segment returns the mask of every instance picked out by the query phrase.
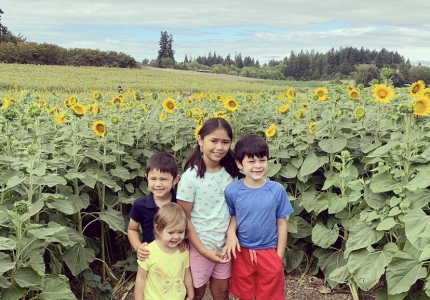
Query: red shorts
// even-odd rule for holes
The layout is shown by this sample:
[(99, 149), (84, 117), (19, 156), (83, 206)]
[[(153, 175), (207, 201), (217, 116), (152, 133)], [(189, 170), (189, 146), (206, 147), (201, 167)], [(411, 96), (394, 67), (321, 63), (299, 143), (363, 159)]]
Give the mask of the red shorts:
[(285, 280), (284, 271), (284, 263), (277, 253), (276, 249), (258, 250), (251, 250), (241, 246), (241, 252), (236, 251), (237, 258), (232, 260), (232, 271), (230, 291), (235, 297), (242, 299), (271, 300), (285, 300), (284, 289)]

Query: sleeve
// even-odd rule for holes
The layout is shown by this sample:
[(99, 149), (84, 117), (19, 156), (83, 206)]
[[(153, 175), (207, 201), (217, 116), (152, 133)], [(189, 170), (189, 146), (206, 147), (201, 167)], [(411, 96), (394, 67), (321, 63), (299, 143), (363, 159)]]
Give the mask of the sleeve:
[(291, 204), (289, 200), (286, 192), (282, 185), (278, 183), (278, 189), (277, 187), (278, 193), (278, 204), (276, 212), (276, 218), (279, 219), (283, 218), (289, 215), (294, 211)]
[(195, 196), (195, 185), (192, 179), (191, 173), (190, 173), (188, 169), (185, 173), (183, 173), (179, 182), (177, 191), (176, 198), (177, 199), (188, 202), (194, 202)]
[(143, 270), (148, 271), (149, 269), (149, 264), (150, 260), (149, 256), (146, 260), (145, 258), (145, 261), (137, 260), (138, 265), (142, 267), (142, 269), (145, 269)]
[(236, 214), (235, 212), (235, 208), (234, 203), (232, 189), (232, 184), (230, 184), (225, 190), (225, 196), (226, 202), (228, 206), (229, 210), (229, 213), (232, 215)]
[(186, 250), (183, 254), (184, 258), (184, 262), (185, 268), (189, 268), (190, 266), (189, 251), (190, 250)]
[(134, 203), (131, 210), (129, 214), (130, 218), (134, 220), (134, 221), (138, 223), (142, 223), (142, 221), (141, 217), (143, 216), (142, 207), (142, 199), (137, 199)]

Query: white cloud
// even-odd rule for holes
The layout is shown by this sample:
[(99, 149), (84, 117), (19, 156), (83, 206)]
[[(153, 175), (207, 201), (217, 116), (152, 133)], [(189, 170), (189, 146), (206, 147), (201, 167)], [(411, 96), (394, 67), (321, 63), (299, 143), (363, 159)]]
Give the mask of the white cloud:
[(157, 54), (159, 34), (160, 30), (166, 30), (174, 35), (174, 47), (177, 59), (182, 60), (186, 54), (194, 56), (205, 55), (210, 51), (215, 51), (223, 56), (236, 51), (243, 55), (259, 58), (262, 63), (273, 57), (281, 57), (295, 51), (315, 49), (324, 52), (334, 47), (349, 46), (379, 50), (385, 48), (391, 51), (396, 51), (415, 62), (428, 60), (428, 53), (430, 49), (430, 22), (427, 15), (430, 10), (430, 0), (418, 0), (411, 4), (410, 1), (366, 0), (359, 1), (335, 0), (269, 0), (203, 1), (199, 0), (179, 1), (175, 0), (149, 1), (77, 0), (73, 1), (57, 0), (21, 0), (0, 4), (3, 11), (2, 23), (15, 33), (20, 33), (32, 41), (53, 43), (65, 47), (82, 47), (126, 52), (139, 60), (146, 58), (155, 58)]

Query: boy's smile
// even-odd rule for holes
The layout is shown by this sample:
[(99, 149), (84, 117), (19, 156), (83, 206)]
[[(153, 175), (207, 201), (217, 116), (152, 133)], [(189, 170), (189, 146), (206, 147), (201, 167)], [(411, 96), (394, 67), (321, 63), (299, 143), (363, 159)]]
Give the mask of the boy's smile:
[(252, 188), (257, 188), (262, 186), (266, 183), (266, 179), (264, 177), (268, 170), (268, 162), (266, 156), (260, 158), (256, 157), (249, 158), (246, 154), (242, 162), (237, 162), (238, 168), (243, 170), (243, 171), (246, 176), (244, 180), (245, 185)]

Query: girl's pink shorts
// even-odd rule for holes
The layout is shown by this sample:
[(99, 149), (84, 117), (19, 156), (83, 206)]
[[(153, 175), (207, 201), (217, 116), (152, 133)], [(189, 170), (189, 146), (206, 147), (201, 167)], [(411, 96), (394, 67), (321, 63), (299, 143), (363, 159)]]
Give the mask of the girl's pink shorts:
[(209, 280), (211, 276), (217, 279), (226, 279), (230, 278), (231, 274), (231, 261), (225, 264), (215, 263), (207, 259), (197, 252), (194, 248), (190, 246), (190, 267), (193, 280), (193, 285), (195, 288), (199, 288), (205, 285)]

